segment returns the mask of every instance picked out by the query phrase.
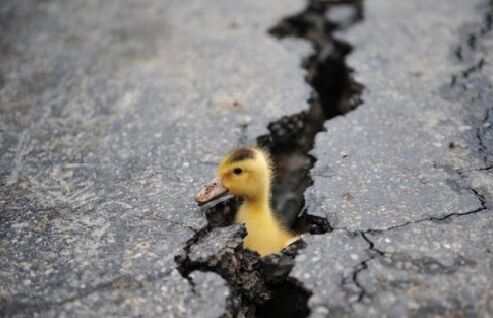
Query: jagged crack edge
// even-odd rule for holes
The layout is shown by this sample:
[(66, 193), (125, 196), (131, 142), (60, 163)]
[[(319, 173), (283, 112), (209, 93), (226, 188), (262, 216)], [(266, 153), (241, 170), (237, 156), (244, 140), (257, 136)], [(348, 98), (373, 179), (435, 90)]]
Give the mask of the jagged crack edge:
[[(197, 244), (211, 229), (209, 225), (208, 225), (198, 230), (194, 230), (195, 234), (187, 243), (183, 250), (183, 254), (180, 254), (175, 257), (177, 264), (177, 268), (182, 275), (190, 281), (188, 274), (192, 271), (184, 269), (184, 264), (189, 260), (188, 256), (192, 245)], [(341, 56), (341, 61), (344, 65), (346, 70), (348, 73), (349, 80), (352, 84), (360, 87), (359, 91), (352, 95), (357, 95), (361, 96), (362, 89), (362, 85), (356, 82), (351, 78), (350, 74), (352, 70), (348, 68), (345, 63), (345, 59), (346, 53), (342, 58)], [(289, 272), (286, 279), (290, 281), (305, 291), (309, 296), (313, 293), (300, 282), (292, 277), (289, 277)], [(332, 229), (326, 218), (324, 218), (306, 213), (308, 218), (312, 218), (321, 222), (323, 219), (327, 222), (327, 226), (322, 231), (324, 234)], [(322, 30), (327, 37), (331, 41), (351, 47), (348, 43), (342, 42), (333, 38), (332, 34), (327, 32), (327, 30)], [(358, 21), (363, 17), (360, 11), (363, 8), (358, 8), (362, 4), (357, 0), (352, 3), (358, 10), (360, 12)], [(322, 48), (319, 48), (317, 53), (316, 51), (313, 56), (308, 57), (307, 60), (312, 59), (316, 61), (320, 53), (321, 55)], [(312, 156), (314, 160), (308, 170), (312, 169), (317, 158), (308, 152), (307, 151), (307, 155)], [(299, 37), (313, 43), (311, 44), (315, 46), (317, 44), (310, 41), (307, 37), (301, 36)], [(302, 12), (298, 15), (306, 14), (309, 9), (309, 5), (307, 9)], [(323, 124), (322, 127), (315, 135), (324, 130)], [(345, 99), (353, 98), (355, 96), (345, 96)], [(232, 290), (230, 298), (236, 293)], [(351, 111), (355, 109), (360, 103), (352, 109), (347, 111)], [(333, 117), (327, 118), (323, 121), (325, 122)], [(228, 285), (232, 288), (233, 286), (228, 281)], [(214, 271), (212, 268), (208, 270)], [(258, 139), (259, 139), (263, 136), (259, 136)], [(314, 86), (311, 87), (315, 90)], [(201, 264), (195, 264), (197, 266)], [(309, 175), (309, 176), (311, 180), (311, 176)], [(287, 19), (291, 17), (287, 17)]]

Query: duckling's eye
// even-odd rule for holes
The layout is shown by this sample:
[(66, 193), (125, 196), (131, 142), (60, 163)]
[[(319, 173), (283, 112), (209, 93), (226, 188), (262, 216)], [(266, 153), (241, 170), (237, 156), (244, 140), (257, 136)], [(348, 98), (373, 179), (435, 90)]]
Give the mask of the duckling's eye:
[(243, 172), (241, 168), (235, 168), (233, 171), (233, 172), (235, 175), (239, 175)]

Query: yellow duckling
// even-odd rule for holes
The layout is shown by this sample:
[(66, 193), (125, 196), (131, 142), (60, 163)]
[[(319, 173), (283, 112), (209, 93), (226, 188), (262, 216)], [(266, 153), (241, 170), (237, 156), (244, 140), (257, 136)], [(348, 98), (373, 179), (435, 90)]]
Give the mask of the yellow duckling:
[(195, 199), (198, 204), (202, 205), (228, 194), (242, 197), (244, 202), (239, 209), (235, 219), (235, 223), (244, 223), (247, 230), (247, 235), (244, 239), (244, 247), (257, 252), (262, 256), (277, 252), (300, 238), (292, 233), (282, 225), (282, 223), (273, 212), (270, 205), (270, 187), (272, 179), (272, 163), (267, 153), (257, 147), (243, 147), (235, 150), (226, 155), (220, 162), (217, 172), (217, 177), (206, 185), (197, 195)]

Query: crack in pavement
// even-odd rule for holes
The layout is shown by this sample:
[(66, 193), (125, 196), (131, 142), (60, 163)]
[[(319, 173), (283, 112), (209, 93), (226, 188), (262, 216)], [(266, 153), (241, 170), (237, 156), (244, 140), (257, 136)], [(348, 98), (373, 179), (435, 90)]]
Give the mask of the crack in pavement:
[[(443, 216), (437, 217), (428, 217), (412, 221), (407, 222), (393, 226), (388, 227), (379, 229), (374, 229), (370, 228), (363, 231), (351, 231), (346, 228), (334, 228), (344, 230), (352, 234), (361, 234), (361, 235), (369, 233), (380, 233), (393, 230), (399, 229), (407, 226), (424, 222), (429, 221), (438, 221), (436, 222), (444, 221), (452, 217), (459, 217), (479, 213), (484, 211), (488, 211), (489, 207), (488, 208), (487, 202), (483, 194), (481, 194), (478, 190), (471, 187), (465, 188), (472, 192), (477, 197), (481, 207), (470, 211), (462, 212), (456, 212), (447, 214)], [(491, 170), (489, 168), (485, 170)]]
[[(359, 290), (357, 298), (350, 302), (352, 304), (361, 302), (366, 298), (370, 299), (371, 297), (363, 284), (359, 281), (359, 277), (364, 271), (368, 270), (368, 265), (371, 261), (385, 257), (392, 257), (392, 253), (387, 253), (375, 247), (375, 243), (369, 238), (367, 234), (380, 234), (387, 231), (397, 231), (407, 226), (429, 221), (434, 221), (438, 223), (445, 221), (453, 217), (461, 217), (489, 211), (490, 204), (482, 191), (467, 183), (468, 174), (477, 171), (491, 171), (492, 167), (490, 150), (483, 140), (485, 130), (493, 128), (489, 122), (492, 116), (493, 107), (491, 106), (485, 110), (485, 114), (479, 124), (476, 125), (475, 134), (478, 144), (478, 152), (484, 161), (485, 167), (467, 170), (465, 169), (458, 169), (454, 171), (460, 178), (463, 188), (473, 193), (481, 206), (473, 210), (460, 213), (450, 213), (446, 215), (438, 217), (428, 217), (381, 229), (367, 229), (363, 231), (356, 231), (352, 232), (346, 228), (337, 228), (353, 235), (358, 235), (366, 241), (368, 245), (367, 251), (369, 255), (354, 267), (350, 278), (352, 283)], [(455, 51), (456, 57), (462, 61), (465, 60), (463, 46), (467, 45), (471, 51), (475, 51), (481, 38), (492, 30), (493, 5), (493, 1), (490, 2), (490, 12), (487, 12), (483, 18), (484, 22), (482, 26), (475, 32), (468, 34), (467, 39), (464, 43), (460, 44)], [(472, 66), (467, 68), (458, 75), (453, 75), (450, 86), (453, 87), (461, 84), (460, 78), (465, 79), (482, 70), (485, 63), (484, 59), (480, 57), (479, 61)], [(450, 270), (458, 266), (471, 265), (471, 261), (460, 259), (455, 261)], [(466, 90), (471, 89), (469, 85), (463, 84), (462, 89)], [(483, 98), (493, 101), (493, 99), (486, 91), (487, 96)], [(347, 279), (343, 278), (342, 286), (347, 286)], [(441, 263), (437, 263), (440, 268), (447, 269)], [(490, 83), (487, 87), (491, 89), (492, 85)], [(455, 146), (451, 143), (450, 147)], [(481, 93), (477, 93), (481, 97)]]
[[(314, 90), (309, 110), (296, 115), (286, 116), (268, 125), (270, 134), (257, 137), (258, 144), (269, 149), (276, 164), (278, 178), (273, 190), (273, 199), (275, 208), (288, 216), (285, 222), (301, 233), (322, 234), (332, 230), (327, 219), (311, 215), (304, 208), (303, 196), (306, 188), (312, 184), (310, 173), (316, 159), (307, 153), (313, 148), (315, 135), (324, 129), (324, 123), (335, 116), (344, 114), (356, 108), (360, 103), (359, 95), (363, 87), (352, 80), (350, 75), (351, 71), (345, 64), (345, 56), (352, 50), (347, 43), (336, 41), (332, 34), (340, 25), (326, 21), (325, 14), (330, 8), (339, 4), (351, 5), (355, 15), (345, 22), (345, 28), (359, 21), (362, 16), (361, 0), (353, 0), (336, 3), (309, 1), (305, 10), (298, 14), (283, 19), (277, 26), (270, 29), (268, 33), (280, 39), (291, 36), (308, 41), (313, 47), (314, 53), (305, 60), (304, 67), (308, 71), (307, 80)], [(242, 314), (247, 316), (252, 315), (268, 316), (280, 310), (279, 299), (285, 299), (284, 306), (289, 306), (286, 315), (295, 317), (308, 315), (307, 302), (310, 292), (294, 279), (287, 276), (294, 265), (294, 257), (304, 245), (302, 241), (285, 249), (282, 254), (276, 254), (260, 259), (254, 254), (242, 249), (241, 239), (244, 235), (244, 229), (233, 233), (221, 232), (220, 228), (232, 224), (231, 214), (240, 203), (232, 199), (220, 203), (206, 211), (208, 225), (197, 231), (187, 243), (182, 253), (175, 258), (180, 272), (186, 278), (193, 270), (211, 271), (219, 274), (227, 281), (231, 291), (225, 316)], [(222, 249), (211, 255), (192, 255), (194, 248), (199, 249), (199, 244), (209, 244), (208, 238), (213, 235), (226, 235), (221, 239)], [(297, 162), (299, 166), (293, 170), (293, 162)], [(290, 291), (292, 295), (286, 296), (286, 291)], [(291, 301), (284, 297), (294, 297)], [(240, 144), (245, 140), (241, 137)]]
[[(367, 234), (378, 234), (387, 231), (399, 230), (407, 226), (428, 221), (433, 221), (440, 222), (451, 218), (469, 215), (487, 211), (489, 207), (489, 202), (484, 193), (479, 189), (468, 184), (467, 180), (469, 172), (476, 171), (488, 171), (492, 167), (488, 166), (472, 170), (460, 169), (453, 171), (460, 177), (462, 189), (469, 191), (476, 197), (480, 207), (470, 211), (450, 213), (439, 217), (428, 217), (381, 229), (367, 229), (363, 231), (350, 232), (349, 229), (341, 228), (349, 233), (359, 235), (368, 245), (368, 250), (369, 256), (362, 260), (353, 269), (349, 279), (343, 278), (343, 285), (347, 284), (349, 280), (354, 284), (359, 291), (357, 298), (353, 301), (356, 303), (360, 302), (364, 299), (370, 297), (363, 284), (359, 279), (360, 275), (368, 269), (368, 264), (375, 259), (387, 256), (384, 252), (375, 247), (375, 243), (369, 238)], [(211, 267), (206, 264), (209, 260), (194, 263), (192, 262), (187, 263), (186, 259), (189, 258), (191, 248), (198, 243), (212, 230), (213, 226), (197, 231), (185, 249), (183, 258), (177, 260), (181, 267), (185, 276), (193, 270), (218, 271), (216, 267), (220, 262)], [(308, 16), (312, 18), (317, 15), (317, 10), (312, 8), (312, 11), (308, 10), (302, 14), (292, 17), (287, 18), (286, 21), (290, 21), (296, 26), (295, 30), (298, 37), (303, 38), (312, 37), (312, 43), (316, 46), (320, 44), (318, 37), (310, 29), (304, 20)], [(460, 75), (453, 76), (451, 82), (452, 86), (461, 84), (461, 77), (468, 77), (473, 76), (475, 72), (480, 72), (485, 62), (481, 59), (478, 63), (461, 72)], [(475, 33), (468, 36), (465, 42), (470, 48), (475, 49), (478, 45), (480, 36), (486, 34), (485, 28), (481, 27), (480, 34)], [(487, 145), (483, 142), (482, 137), (484, 134), (479, 125), (475, 133), (478, 140), (478, 151), (483, 152), (487, 151)], [(467, 53), (461, 44), (456, 51), (457, 58), (464, 59)], [(288, 24), (287, 29), (291, 31), (275, 29), (272, 33), (281, 32), (277, 34), (288, 34), (292, 31)], [(488, 13), (486, 17), (488, 33), (491, 29), (491, 13)], [(483, 126), (491, 117), (488, 110), (481, 122)], [(224, 204), (226, 208), (233, 211), (236, 203), (230, 202)], [(232, 290), (232, 295), (236, 293), (235, 288), (227, 278), (229, 285)], [(241, 248), (241, 245), (236, 238), (235, 248)], [(326, 97), (318, 96), (315, 100), (318, 102)], [(247, 306), (251, 304), (251, 300), (246, 300)], [(242, 312), (252, 314), (248, 309)], [(291, 264), (287, 268), (287, 273), (289, 273)], [(233, 258), (234, 262), (242, 260)], [(347, 95), (346, 97), (340, 99), (347, 101)], [(271, 129), (271, 137), (274, 135)], [(261, 293), (267, 291), (261, 289)], [(318, 56), (315, 54), (313, 60)], [(301, 116), (301, 113), (294, 116)], [(351, 105), (355, 106), (354, 101)], [(240, 312), (237, 310), (232, 313)], [(267, 295), (266, 299), (271, 296)]]

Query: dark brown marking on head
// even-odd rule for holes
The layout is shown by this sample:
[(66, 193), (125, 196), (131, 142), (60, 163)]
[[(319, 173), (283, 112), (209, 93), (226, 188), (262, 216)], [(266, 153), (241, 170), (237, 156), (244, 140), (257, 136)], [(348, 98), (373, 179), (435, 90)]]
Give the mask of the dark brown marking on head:
[(232, 164), (232, 163), (248, 159), (254, 159), (255, 157), (255, 153), (252, 149), (243, 147), (244, 148), (239, 148), (233, 151), (229, 156), (227, 162), (228, 164)]

